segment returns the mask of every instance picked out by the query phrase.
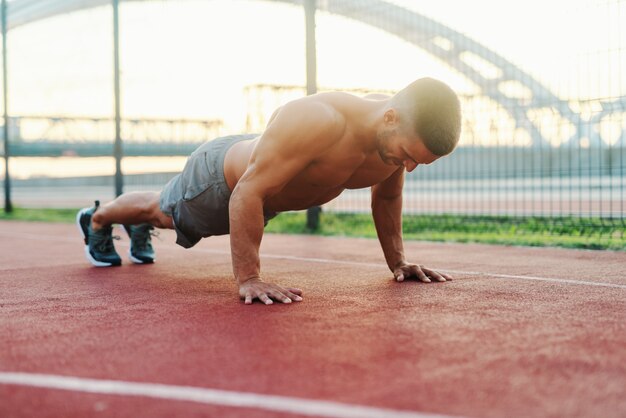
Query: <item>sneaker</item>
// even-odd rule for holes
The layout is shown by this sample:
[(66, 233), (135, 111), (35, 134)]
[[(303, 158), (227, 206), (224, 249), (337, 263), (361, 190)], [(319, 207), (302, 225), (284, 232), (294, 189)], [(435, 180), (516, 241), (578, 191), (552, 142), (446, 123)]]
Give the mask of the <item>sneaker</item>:
[(121, 265), (121, 259), (114, 247), (113, 240), (120, 238), (112, 236), (112, 227), (110, 226), (94, 231), (91, 226), (91, 218), (100, 205), (100, 201), (95, 201), (95, 207), (81, 209), (77, 214), (76, 219), (77, 225), (83, 237), (85, 245), (85, 254), (87, 259), (95, 266), (100, 267), (117, 266)]
[(144, 264), (153, 263), (155, 260), (155, 253), (151, 243), (151, 236), (156, 236), (156, 233), (152, 232), (155, 228), (149, 224), (142, 224), (138, 225), (123, 225), (131, 240), (131, 243), (129, 252), (129, 256), (133, 263), (140, 264)]

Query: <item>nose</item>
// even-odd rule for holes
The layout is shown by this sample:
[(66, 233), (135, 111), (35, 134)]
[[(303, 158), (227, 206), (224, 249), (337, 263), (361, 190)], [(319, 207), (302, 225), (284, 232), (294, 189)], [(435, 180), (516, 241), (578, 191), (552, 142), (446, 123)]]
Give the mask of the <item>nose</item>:
[(403, 163), (407, 172), (412, 172), (418, 165), (418, 164), (412, 161), (405, 160)]

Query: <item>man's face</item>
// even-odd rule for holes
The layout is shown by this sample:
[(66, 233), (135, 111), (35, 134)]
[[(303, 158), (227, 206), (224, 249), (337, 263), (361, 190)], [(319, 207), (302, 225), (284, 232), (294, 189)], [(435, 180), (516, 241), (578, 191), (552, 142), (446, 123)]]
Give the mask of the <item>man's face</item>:
[(378, 134), (378, 151), (381, 158), (385, 164), (399, 166), (404, 166), (408, 173), (412, 171), (420, 164), (430, 164), (440, 157), (435, 155), (426, 148), (420, 137), (406, 132), (397, 125), (395, 126), (387, 126), (381, 129)]

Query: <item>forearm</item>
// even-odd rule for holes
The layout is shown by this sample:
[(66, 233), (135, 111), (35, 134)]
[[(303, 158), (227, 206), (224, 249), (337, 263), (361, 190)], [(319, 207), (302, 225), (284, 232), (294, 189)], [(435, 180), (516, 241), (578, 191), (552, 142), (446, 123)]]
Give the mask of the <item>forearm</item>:
[(264, 225), (263, 210), (263, 202), (262, 198), (246, 192), (244, 188), (235, 187), (229, 203), (230, 233), (231, 252), (234, 276), (239, 285), (240, 284), (250, 279), (260, 277), (260, 265), (259, 248), (261, 243)]
[(387, 263), (391, 271), (401, 262), (405, 262), (402, 234), (402, 196), (391, 199), (376, 198), (374, 195), (372, 201), (372, 213), (379, 241), (381, 245)]

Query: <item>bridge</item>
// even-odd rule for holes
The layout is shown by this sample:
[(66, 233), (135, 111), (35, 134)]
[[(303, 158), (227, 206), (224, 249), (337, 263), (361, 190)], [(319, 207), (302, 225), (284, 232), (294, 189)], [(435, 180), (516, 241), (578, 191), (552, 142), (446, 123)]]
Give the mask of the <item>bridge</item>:
[[(113, 141), (115, 129), (114, 120), (110, 118), (35, 116), (10, 117), (9, 128), (11, 155), (19, 157), (62, 156), (79, 156), (84, 157), (111, 156), (113, 152)], [(143, 119), (123, 119), (121, 124), (123, 141), (123, 155), (128, 156), (187, 156), (200, 144), (222, 135), (223, 121), (219, 119), (207, 120), (179, 119)], [(0, 143), (0, 151), (4, 152), (2, 143)]]
[[(622, 96), (593, 101), (593, 106), (598, 109), (589, 116), (584, 116), (571, 106), (570, 102), (559, 98), (533, 76), (523, 71), (501, 55), (461, 33), (421, 14), (381, 0), (335, 0), (331, 1), (318, 1), (318, 10), (352, 19), (390, 33), (422, 49), (445, 65), (461, 74), (483, 94), (503, 108), (515, 120), (515, 126), (528, 132), (533, 147), (553, 147), (555, 141), (540, 130), (541, 118), (531, 116), (547, 111), (568, 124), (567, 131), (572, 133), (565, 141), (559, 141), (559, 145), (602, 147), (607, 145), (626, 146), (626, 130), (621, 126), (616, 138), (610, 140), (602, 137), (600, 126), (613, 115), (626, 112), (626, 97)], [(7, 16), (9, 29), (65, 13), (109, 5), (111, 0), (16, 0), (8, 4)], [(278, 2), (301, 6), (304, 0), (272, 0)], [(126, 2), (151, 0), (120, 0)]]

